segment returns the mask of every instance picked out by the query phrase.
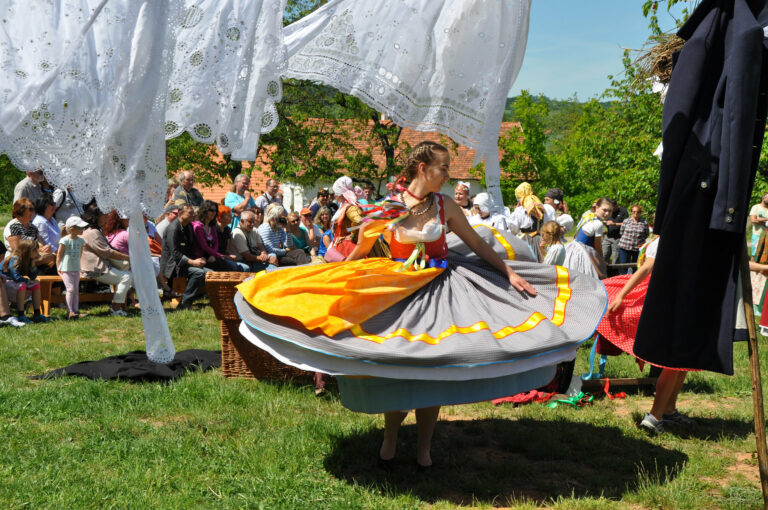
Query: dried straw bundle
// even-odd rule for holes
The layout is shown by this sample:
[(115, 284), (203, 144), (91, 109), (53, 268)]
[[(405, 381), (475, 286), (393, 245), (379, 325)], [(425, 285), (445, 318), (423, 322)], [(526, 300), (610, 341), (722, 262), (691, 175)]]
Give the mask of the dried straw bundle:
[(647, 80), (654, 77), (664, 84), (669, 83), (672, 72), (672, 58), (674, 53), (680, 50), (685, 42), (685, 40), (672, 33), (653, 36), (649, 41), (636, 59), (635, 64), (639, 67), (638, 79)]

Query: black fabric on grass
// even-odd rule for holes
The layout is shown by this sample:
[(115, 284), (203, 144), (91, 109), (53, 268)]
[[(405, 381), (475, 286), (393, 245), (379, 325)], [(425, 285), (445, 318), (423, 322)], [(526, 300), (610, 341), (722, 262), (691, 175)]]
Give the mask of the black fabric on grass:
[(68, 375), (81, 376), (93, 379), (121, 379), (133, 381), (172, 381), (184, 375), (187, 371), (208, 370), (221, 366), (221, 351), (212, 351), (197, 349), (190, 349), (177, 352), (173, 360), (167, 364), (156, 363), (148, 359), (145, 351), (132, 351), (123, 355), (112, 356), (96, 361), (90, 361), (82, 362), (42, 374), (30, 377), (30, 379), (49, 379)]

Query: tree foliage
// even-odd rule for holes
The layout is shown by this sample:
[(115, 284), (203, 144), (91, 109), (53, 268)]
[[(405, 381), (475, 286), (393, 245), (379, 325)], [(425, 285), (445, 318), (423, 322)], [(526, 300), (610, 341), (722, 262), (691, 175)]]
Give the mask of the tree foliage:
[(0, 211), (10, 214), (12, 206), (14, 186), (25, 177), (25, 173), (16, 168), (5, 154), (0, 154), (0, 205)]

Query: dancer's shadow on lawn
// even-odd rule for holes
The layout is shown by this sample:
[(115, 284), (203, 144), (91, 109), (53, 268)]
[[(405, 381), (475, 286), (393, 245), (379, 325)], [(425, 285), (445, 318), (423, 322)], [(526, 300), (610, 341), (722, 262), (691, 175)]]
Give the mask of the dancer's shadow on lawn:
[(551, 421), (487, 419), (483, 420), (438, 422), (432, 449), (435, 466), (428, 472), (417, 472), (415, 462), (416, 429), (414, 425), (402, 427), (395, 468), (390, 471), (381, 471), (376, 462), (382, 434), (381, 430), (339, 437), (325, 463), (326, 470), (340, 479), (392, 493), (411, 493), (425, 501), (448, 500), (456, 504), (489, 503), (504, 504), (525, 498), (542, 503), (560, 496), (620, 498), (625, 491), (633, 490), (650, 479), (661, 485), (674, 479), (688, 458), (684, 453), (658, 446), (643, 438), (628, 437), (620, 428), (565, 421)]

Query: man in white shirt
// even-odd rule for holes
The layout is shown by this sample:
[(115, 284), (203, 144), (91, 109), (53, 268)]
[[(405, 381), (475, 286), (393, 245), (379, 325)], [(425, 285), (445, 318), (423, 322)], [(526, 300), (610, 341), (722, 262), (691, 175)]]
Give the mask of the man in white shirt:
[(278, 196), (279, 188), (279, 183), (273, 179), (269, 179), (266, 183), (266, 192), (255, 199), (255, 206), (259, 208), (266, 213), (267, 207), (272, 203), (276, 203), (281, 204), (282, 202)]

